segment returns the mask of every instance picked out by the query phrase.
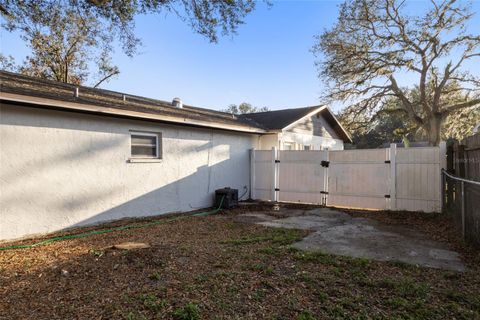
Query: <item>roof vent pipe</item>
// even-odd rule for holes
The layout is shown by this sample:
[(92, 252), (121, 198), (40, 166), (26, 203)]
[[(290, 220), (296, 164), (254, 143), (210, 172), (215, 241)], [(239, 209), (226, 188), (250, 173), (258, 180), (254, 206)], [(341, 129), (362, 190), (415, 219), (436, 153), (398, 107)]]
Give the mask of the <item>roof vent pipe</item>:
[(177, 108), (183, 108), (183, 103), (181, 99), (177, 97), (172, 100), (172, 106), (173, 106)]
[(75, 97), (79, 97), (79, 89), (77, 86), (75, 89), (75, 94), (74, 92)]

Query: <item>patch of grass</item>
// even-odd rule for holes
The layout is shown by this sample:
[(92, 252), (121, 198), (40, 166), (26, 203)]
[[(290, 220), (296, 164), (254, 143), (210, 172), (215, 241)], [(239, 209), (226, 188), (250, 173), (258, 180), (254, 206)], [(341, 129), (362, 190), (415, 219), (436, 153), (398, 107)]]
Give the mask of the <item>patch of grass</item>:
[(409, 307), (411, 302), (410, 302), (403, 298), (399, 297), (394, 297), (387, 300), (387, 304), (395, 309), (399, 309), (403, 308), (405, 309)]
[(176, 309), (173, 314), (173, 318), (180, 320), (197, 320), (201, 319), (199, 309), (197, 305), (192, 303), (189, 303), (184, 306)]
[(429, 292), (429, 286), (425, 284), (408, 278), (399, 280), (389, 279), (391, 278), (386, 278), (377, 282), (377, 287), (393, 290), (396, 295), (400, 297), (407, 298), (414, 298), (425, 299)]
[(400, 281), (396, 284), (396, 288), (395, 289), (397, 293), (398, 294), (403, 297), (412, 297), (425, 299), (429, 291), (429, 287), (425, 284), (424, 283), (414, 282), (414, 281), (410, 279), (405, 279), (407, 280)]
[(364, 258), (348, 258), (350, 265), (356, 268), (361, 269), (365, 269), (369, 267), (371, 263), (372, 262), (368, 259)]
[(196, 276), (195, 275), (195, 280), (200, 283), (203, 283), (208, 281), (209, 280), (209, 276), (204, 274), (200, 274)]
[(317, 297), (320, 302), (322, 302), (322, 303), (327, 301), (328, 300), (328, 296), (325, 292), (321, 291), (317, 291), (316, 294)]
[(395, 260), (391, 261), (390, 260), (390, 264), (394, 266), (402, 269), (407, 270), (415, 269), (416, 267), (415, 265), (409, 264), (401, 261)]
[(296, 320), (316, 320), (316, 318), (308, 311), (303, 311), (297, 316)]
[(297, 278), (301, 281), (307, 284), (315, 284), (316, 282), (316, 280), (309, 274), (305, 272), (302, 272)]
[(243, 245), (257, 243), (268, 241), (271, 241), (273, 238), (270, 236), (256, 236), (252, 237), (245, 237), (238, 239), (234, 239), (226, 240), (221, 242), (222, 244), (241, 245)]
[(395, 287), (395, 281), (389, 278), (386, 278), (382, 279), (377, 282), (377, 286), (381, 288), (392, 289), (396, 288)]
[(220, 242), (223, 244), (242, 245), (258, 243), (270, 241), (275, 244), (282, 245), (287, 245), (302, 239), (302, 231), (294, 229), (273, 229), (269, 235), (261, 236), (257, 236), (245, 237), (238, 239), (231, 239)]
[(309, 252), (297, 251), (299, 252), (295, 252), (294, 257), (297, 260), (303, 262), (316, 262), (327, 265), (337, 266), (338, 264), (337, 258), (331, 255), (322, 253), (320, 252)]
[(460, 304), (468, 306), (473, 310), (480, 313), (480, 296), (478, 293), (477, 295), (473, 294), (467, 294), (459, 292), (452, 290), (446, 290), (445, 293), (446, 298), (451, 301)]
[(168, 304), (166, 300), (160, 299), (155, 295), (153, 294), (145, 294), (140, 296), (140, 300), (142, 301), (144, 307), (153, 312), (158, 312), (164, 309)]
[(355, 283), (361, 287), (375, 287), (375, 282), (371, 280), (371, 279), (364, 275), (359, 275), (361, 276), (355, 276), (353, 279), (354, 283)]
[(251, 267), (252, 270), (260, 272), (266, 275), (272, 275), (274, 272), (273, 268), (270, 267), (263, 264), (256, 264)]
[(327, 308), (327, 314), (331, 317), (329, 318), (338, 319), (347, 319), (347, 314), (345, 310), (339, 305), (334, 305), (334, 306)]
[(272, 255), (277, 256), (281, 254), (281, 250), (279, 250), (279, 248), (271, 246), (267, 246), (267, 247), (262, 248), (256, 251), (259, 253), (267, 255)]
[(345, 297), (341, 299), (340, 298), (339, 304), (346, 310), (352, 310), (354, 311), (358, 309), (358, 299), (357, 299), (350, 297)]
[(259, 302), (264, 300), (266, 296), (266, 292), (263, 290), (257, 290), (253, 292), (251, 298), (252, 296), (252, 299)]
[(287, 245), (301, 240), (303, 232), (301, 230), (291, 229), (276, 229), (276, 231), (274, 234), (272, 241), (274, 243), (282, 245)]

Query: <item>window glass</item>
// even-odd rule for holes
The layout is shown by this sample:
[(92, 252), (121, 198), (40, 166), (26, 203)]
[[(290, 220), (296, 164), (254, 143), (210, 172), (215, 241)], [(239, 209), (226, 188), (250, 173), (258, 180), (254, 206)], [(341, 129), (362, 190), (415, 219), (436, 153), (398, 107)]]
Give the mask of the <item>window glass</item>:
[(160, 144), (159, 141), (159, 134), (152, 133), (148, 133), (132, 132), (131, 135), (131, 157), (136, 158), (160, 158), (161, 153), (159, 151)]

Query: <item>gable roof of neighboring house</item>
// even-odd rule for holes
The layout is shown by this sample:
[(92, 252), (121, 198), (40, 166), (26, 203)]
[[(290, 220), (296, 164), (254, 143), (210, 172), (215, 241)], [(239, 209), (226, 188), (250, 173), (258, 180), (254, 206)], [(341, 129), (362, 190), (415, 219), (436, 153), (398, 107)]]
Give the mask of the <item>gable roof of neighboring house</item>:
[(0, 101), (22, 105), (27, 105), (46, 108), (120, 117), (172, 123), (186, 125), (221, 129), (234, 131), (254, 133), (266, 133), (265, 129), (252, 121), (239, 120), (237, 116), (227, 113), (185, 105), (181, 108), (175, 107), (169, 102), (106, 90), (91, 88), (31, 77), (4, 71), (0, 71)]
[(352, 143), (351, 137), (345, 129), (341, 125), (335, 116), (327, 106), (310, 106), (310, 107), (286, 109), (280, 110), (246, 114), (238, 116), (245, 121), (253, 121), (270, 131), (281, 131), (310, 116), (320, 113), (337, 134), (340, 139), (347, 143)]
[(317, 106), (247, 114), (238, 116), (223, 112), (186, 105), (181, 108), (173, 106), (171, 102), (153, 99), (112, 91), (68, 84), (50, 80), (41, 79), (4, 71), (0, 71), (0, 101), (19, 105), (100, 115), (170, 123), (191, 126), (213, 128), (232, 131), (262, 134), (280, 130), (316, 112), (322, 112), (322, 114), (332, 127), (345, 142), (351, 142), (349, 135), (342, 127), (331, 111), (325, 106)]

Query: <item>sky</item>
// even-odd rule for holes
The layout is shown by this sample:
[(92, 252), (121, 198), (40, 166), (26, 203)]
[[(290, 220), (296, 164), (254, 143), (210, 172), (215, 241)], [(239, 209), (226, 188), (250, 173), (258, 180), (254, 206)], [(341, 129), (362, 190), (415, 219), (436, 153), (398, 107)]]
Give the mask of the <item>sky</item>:
[[(121, 74), (102, 86), (101, 88), (168, 101), (178, 96), (187, 104), (219, 110), (224, 109), (229, 105), (247, 102), (259, 107), (266, 106), (272, 110), (293, 107), (318, 105), (324, 88), (314, 65), (315, 58), (311, 50), (316, 41), (314, 37), (335, 23), (338, 13), (338, 1), (273, 1), (273, 6), (269, 7), (264, 3), (258, 3), (255, 11), (246, 18), (245, 24), (240, 26), (236, 35), (221, 37), (216, 45), (211, 43), (173, 15), (156, 15), (140, 16), (136, 18), (136, 33), (142, 40), (143, 44), (136, 56), (129, 58), (118, 49), (113, 56), (113, 62), (119, 66)], [(29, 52), (17, 33), (9, 33), (2, 30), (0, 37), (1, 53), (15, 57), (20, 63)], [(423, 7), (426, 2), (414, 1), (409, 5), (414, 9)], [(474, 1), (473, 10), (480, 13), (480, 1)], [(480, 16), (477, 16), (473, 27), (480, 29)]]

